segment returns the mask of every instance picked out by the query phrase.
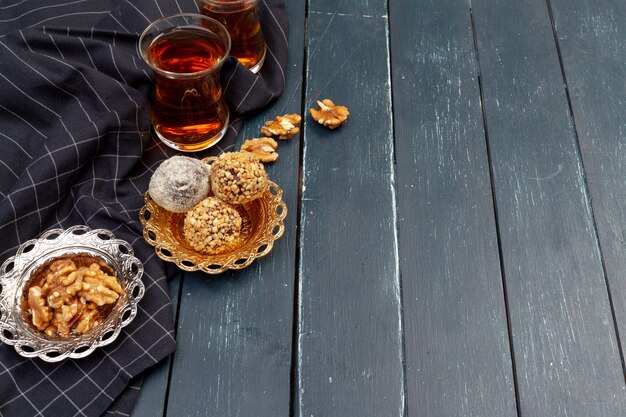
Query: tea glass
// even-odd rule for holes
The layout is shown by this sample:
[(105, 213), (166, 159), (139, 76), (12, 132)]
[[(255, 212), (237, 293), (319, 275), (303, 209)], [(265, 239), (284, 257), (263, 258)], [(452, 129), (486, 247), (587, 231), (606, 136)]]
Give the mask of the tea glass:
[(229, 123), (229, 111), (222, 94), (220, 79), (220, 70), (225, 58), (229, 55), (231, 46), (230, 37), (225, 27), (216, 20), (200, 14), (184, 13), (161, 18), (150, 24), (140, 36), (138, 44), (139, 54), (154, 72), (156, 85), (152, 106), (152, 122), (156, 135), (168, 146), (183, 151), (199, 151), (214, 145), (224, 136)]
[(258, 72), (262, 66), (265, 59), (266, 51), (266, 44), (258, 16), (258, 6), (259, 0), (198, 0), (198, 5), (201, 13), (212, 18), (217, 20), (226, 27), (231, 37), (232, 46), (230, 54), (237, 58), (239, 62), (254, 73)]

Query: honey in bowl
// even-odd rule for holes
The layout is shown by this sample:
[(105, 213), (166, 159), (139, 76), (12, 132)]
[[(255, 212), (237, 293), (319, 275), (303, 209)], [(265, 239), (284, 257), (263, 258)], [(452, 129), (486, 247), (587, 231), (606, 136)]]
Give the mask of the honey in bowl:
[(101, 259), (85, 254), (77, 254), (52, 259), (36, 269), (23, 289), (21, 300), (21, 310), (23, 319), (34, 331), (55, 339), (66, 339), (88, 333), (104, 322), (111, 312), (123, 291), (114, 270)]

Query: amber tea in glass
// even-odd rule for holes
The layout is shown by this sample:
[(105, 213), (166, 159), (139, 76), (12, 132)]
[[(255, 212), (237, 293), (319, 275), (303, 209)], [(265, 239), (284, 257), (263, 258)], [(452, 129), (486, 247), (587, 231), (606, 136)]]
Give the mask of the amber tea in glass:
[(215, 144), (223, 137), (228, 125), (228, 109), (222, 96), (219, 74), (224, 58), (228, 56), (230, 47), (230, 39), (225, 27), (215, 20), (199, 14), (180, 14), (159, 19), (146, 28), (139, 40), (139, 50), (141, 55), (154, 71), (156, 84), (155, 92), (152, 104), (152, 121), (156, 135), (169, 146), (184, 151), (195, 151), (205, 149)]
[(258, 72), (264, 62), (266, 50), (265, 41), (257, 13), (258, 5), (258, 0), (199, 0), (198, 2), (201, 13), (218, 21), (224, 25), (229, 32), (231, 39), (231, 50), (230, 54), (237, 58), (242, 65), (254, 72)]

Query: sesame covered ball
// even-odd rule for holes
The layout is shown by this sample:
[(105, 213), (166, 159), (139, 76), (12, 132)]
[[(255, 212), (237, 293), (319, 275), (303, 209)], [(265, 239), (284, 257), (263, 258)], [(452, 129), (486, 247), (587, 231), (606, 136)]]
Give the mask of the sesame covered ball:
[(231, 152), (221, 154), (219, 158), (211, 165), (211, 187), (215, 196), (231, 204), (242, 204), (259, 198), (265, 192), (269, 185), (268, 177), (264, 169), (263, 164), (240, 152)]
[(209, 166), (198, 159), (184, 156), (174, 156), (161, 163), (152, 176), (149, 185), (149, 193), (152, 199), (160, 206), (169, 211), (179, 213), (185, 212), (191, 209), (202, 200), (207, 197), (210, 190), (209, 175)]
[(210, 197), (202, 201), (186, 214), (184, 221), (183, 230), (184, 236), (186, 240), (195, 250), (208, 254), (216, 254), (221, 253), (235, 246), (239, 238), (242, 226), (242, 220), (237, 210), (228, 204), (214, 197)]

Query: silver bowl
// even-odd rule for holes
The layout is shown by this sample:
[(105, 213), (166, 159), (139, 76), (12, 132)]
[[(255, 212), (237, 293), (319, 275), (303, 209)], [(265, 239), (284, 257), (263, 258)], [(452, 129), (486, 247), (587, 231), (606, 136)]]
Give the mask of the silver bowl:
[[(141, 280), (143, 273), (143, 265), (133, 254), (132, 245), (115, 237), (111, 232), (104, 229), (92, 229), (86, 226), (74, 226), (68, 229), (53, 229), (46, 232), (37, 239), (29, 240), (20, 246), (15, 255), (6, 260), (0, 268), (0, 339), (3, 343), (14, 346), (18, 354), (24, 357), (38, 357), (47, 362), (57, 362), (67, 358), (82, 358), (92, 353), (95, 349), (112, 343), (118, 336), (122, 328), (129, 324), (136, 316), (138, 303), (145, 293), (145, 287)], [(114, 270), (123, 290), (119, 298), (105, 321), (88, 333), (66, 339), (52, 338), (36, 331), (24, 320), (21, 309), (21, 301), (24, 288), (32, 275), (40, 266), (55, 258), (78, 254), (85, 254), (102, 260)]]

